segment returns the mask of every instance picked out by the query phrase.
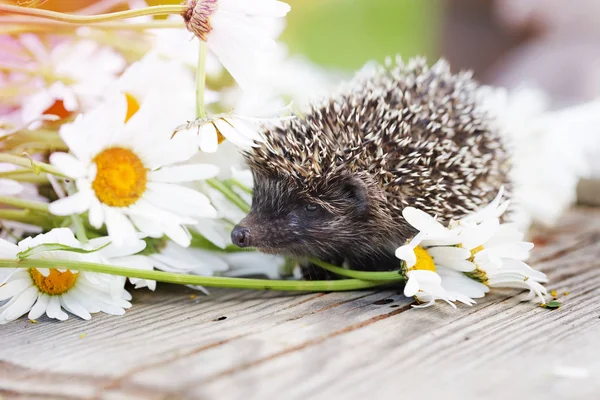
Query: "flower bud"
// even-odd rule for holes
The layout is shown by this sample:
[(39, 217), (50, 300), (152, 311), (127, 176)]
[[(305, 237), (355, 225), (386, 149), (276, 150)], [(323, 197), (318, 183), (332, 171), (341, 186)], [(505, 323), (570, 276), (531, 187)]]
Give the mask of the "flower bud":
[(212, 29), (210, 22), (210, 18), (218, 8), (218, 0), (186, 0), (187, 9), (181, 14), (185, 22), (186, 28), (201, 40), (206, 42), (208, 36)]

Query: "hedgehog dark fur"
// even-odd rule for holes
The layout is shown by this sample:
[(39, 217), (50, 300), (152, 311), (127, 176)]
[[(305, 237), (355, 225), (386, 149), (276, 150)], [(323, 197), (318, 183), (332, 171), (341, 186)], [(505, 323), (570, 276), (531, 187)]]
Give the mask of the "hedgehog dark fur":
[(451, 74), (448, 64), (443, 59), (429, 69), (424, 59), (413, 59), (405, 66), (401, 61), (361, 73), (336, 95), (321, 104), (313, 105), (306, 114), (282, 123), (279, 127), (265, 128), (266, 143), (245, 153), (246, 160), (253, 173), (255, 183), (252, 210), (232, 232), (232, 240), (240, 246), (252, 246), (267, 252), (300, 256), (314, 256), (339, 262), (345, 259), (359, 268), (371, 269), (372, 260), (390, 259), (395, 249), (416, 233), (400, 215), (404, 207), (413, 206), (437, 216), (443, 222), (461, 217), (491, 201), (501, 186), (507, 184), (509, 161), (499, 133), (478, 104), (477, 85), (469, 72)]

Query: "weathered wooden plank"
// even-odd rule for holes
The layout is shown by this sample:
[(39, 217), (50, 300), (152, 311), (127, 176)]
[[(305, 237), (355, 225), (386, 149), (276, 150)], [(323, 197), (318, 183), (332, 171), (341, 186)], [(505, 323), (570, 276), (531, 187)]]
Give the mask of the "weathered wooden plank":
[[(533, 233), (538, 246), (532, 260), (550, 275), (552, 288), (570, 292), (560, 310), (550, 311), (519, 303), (511, 290), (493, 295), (471, 308), (434, 307), (427, 310), (411, 310), (409, 301), (396, 291), (296, 295), (218, 290), (209, 298), (190, 299), (190, 290), (166, 285), (156, 293), (137, 292), (135, 306), (123, 317), (98, 317), (89, 322), (74, 319), (62, 324), (42, 320), (38, 325), (23, 321), (0, 327), (0, 392), (6, 396), (25, 393), (40, 397), (101, 398), (284, 398), (329, 397), (343, 394), (349, 398), (378, 395), (452, 395), (476, 398), (478, 393), (489, 398), (504, 398), (514, 392), (536, 398), (553, 393), (578, 393), (583, 396), (599, 389), (600, 360), (600, 311), (595, 301), (600, 294), (600, 210), (580, 209), (569, 214), (555, 231)], [(581, 379), (558, 377), (561, 366), (583, 367), (591, 377)]]
[[(372, 297), (374, 301), (386, 297), (386, 293), (364, 292), (326, 294), (313, 294), (301, 296), (270, 292), (242, 292), (221, 290), (208, 299), (189, 301), (190, 290), (184, 289), (185, 295), (173, 295), (180, 288), (170, 287), (166, 291), (142, 296), (134, 309), (122, 318), (100, 316), (88, 322), (73, 319), (63, 323), (55, 323), (45, 320), (36, 325), (23, 321), (2, 327), (6, 332), (0, 359), (11, 363), (0, 374), (0, 389), (23, 390), (37, 380), (37, 371), (41, 371), (43, 376), (50, 374), (53, 378), (82, 380), (93, 386), (93, 390), (102, 391), (117, 387), (132, 373), (217, 347), (245, 335), (267, 331), (276, 323), (326, 309), (333, 309), (366, 296)], [(10, 368), (12, 364), (30, 368), (25, 375), (15, 376)], [(45, 387), (50, 394), (63, 394), (60, 384)], [(221, 316), (227, 316), (227, 320), (219, 321)], [(113, 381), (106, 377), (117, 377)], [(102, 377), (98, 381), (92, 377)]]

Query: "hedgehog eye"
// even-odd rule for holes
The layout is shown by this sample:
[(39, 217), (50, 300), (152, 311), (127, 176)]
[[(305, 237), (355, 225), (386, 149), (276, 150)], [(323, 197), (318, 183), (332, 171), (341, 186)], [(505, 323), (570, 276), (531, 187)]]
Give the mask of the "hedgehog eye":
[(310, 212), (314, 212), (317, 211), (317, 206), (313, 204), (307, 204), (305, 207), (306, 211)]

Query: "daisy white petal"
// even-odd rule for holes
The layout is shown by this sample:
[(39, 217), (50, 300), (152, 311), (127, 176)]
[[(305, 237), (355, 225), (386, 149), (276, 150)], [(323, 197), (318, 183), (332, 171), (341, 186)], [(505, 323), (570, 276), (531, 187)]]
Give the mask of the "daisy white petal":
[(39, 296), (36, 302), (31, 309), (27, 317), (32, 320), (35, 320), (42, 316), (45, 313), (50, 300), (50, 296), (42, 293)]
[(123, 246), (136, 240), (136, 233), (133, 225), (127, 217), (121, 213), (109, 207), (105, 207), (104, 211), (106, 219), (106, 225), (109, 235), (113, 240), (115, 246)]
[(420, 210), (413, 207), (407, 207), (403, 210), (402, 214), (406, 221), (417, 230), (431, 236), (445, 236), (449, 235), (450, 231), (428, 214)]
[(21, 292), (29, 286), (30, 286), (30, 279), (22, 279), (20, 280), (13, 280), (6, 283), (0, 286), (0, 301), (8, 299), (12, 297)]
[(241, 118), (237, 118), (234, 116), (224, 119), (232, 126), (244, 137), (246, 137), (254, 141), (260, 142), (266, 140), (259, 132), (259, 131), (248, 122), (246, 122)]
[(99, 254), (108, 259), (110, 259), (127, 256), (138, 253), (146, 248), (146, 241), (139, 239), (131, 242), (125, 246), (116, 246), (111, 243), (111, 237), (100, 237), (98, 238), (90, 239), (85, 247), (91, 249), (96, 249), (100, 248)]
[(213, 153), (217, 151), (218, 147), (219, 141), (216, 128), (213, 124), (204, 124), (199, 128), (198, 135), (198, 141), (200, 149), (204, 152)]
[(505, 212), (509, 205), (509, 201), (501, 202), (502, 198), (504, 194), (504, 187), (502, 186), (499, 191), (496, 197), (486, 206), (478, 211), (470, 214), (461, 220), (465, 222), (470, 222), (479, 223), (485, 220), (491, 219), (498, 218)]
[(68, 315), (61, 310), (60, 302), (60, 298), (55, 296), (51, 296), (46, 312), (46, 315), (50, 318), (57, 319), (61, 321), (68, 319)]
[(5, 310), (0, 317), (0, 319), (3, 319), (7, 321), (12, 321), (20, 317), (28, 312), (34, 304), (38, 296), (38, 290), (34, 287), (28, 287), (19, 294), (16, 295), (16, 299), (14, 304), (10, 307)]
[(85, 320), (91, 319), (91, 315), (82, 305), (78, 303), (76, 299), (74, 298), (72, 293), (67, 293), (61, 297), (61, 306), (71, 313)]
[(460, 235), (462, 246), (470, 250), (482, 245), (488, 241), (497, 231), (500, 224), (497, 218), (493, 217), (462, 231)]
[(14, 196), (20, 194), (23, 190), (23, 185), (18, 182), (14, 180), (10, 179), (0, 179), (0, 195), (9, 196)]
[(404, 245), (396, 249), (395, 254), (396, 257), (406, 262), (407, 267), (412, 267), (416, 264), (417, 260), (413, 247), (409, 245)]
[(90, 223), (94, 228), (99, 229), (101, 228), (105, 221), (104, 211), (101, 203), (97, 198), (93, 198), (89, 210), (88, 218)]
[(214, 123), (219, 132), (226, 138), (238, 147), (247, 148), (254, 144), (254, 140), (246, 136), (240, 131), (230, 122), (225, 119), (215, 119)]
[(65, 215), (76, 214), (81, 213), (89, 209), (93, 199), (93, 193), (89, 191), (85, 191), (83, 192), (78, 192), (75, 194), (55, 201), (49, 205), (49, 210), (52, 214), (57, 215)]
[[(132, 218), (135, 217), (142, 217), (147, 223), (154, 223), (151, 221), (169, 221), (173, 223), (184, 224), (196, 224), (196, 219), (186, 216), (181, 216), (170, 211), (162, 208), (161, 207), (164, 202), (164, 197), (159, 193), (160, 196), (153, 198), (159, 202), (155, 205), (149, 201), (146, 201), (146, 197), (141, 199), (125, 210), (122, 211)], [(147, 234), (153, 230), (154, 230), (151, 226), (147, 226), (147, 229), (141, 230), (143, 232)]]
[(152, 220), (139, 215), (130, 214), (130, 218), (137, 229), (150, 237), (155, 238), (159, 238), (163, 236), (163, 232), (158, 224), (157, 224)]
[(149, 177), (153, 182), (188, 182), (198, 180), (205, 180), (217, 176), (219, 172), (218, 167), (211, 164), (192, 164), (190, 165), (185, 165), (169, 167), (165, 167), (158, 170), (150, 172)]
[(20, 250), (18, 246), (5, 240), (0, 240), (0, 257), (3, 258), (14, 258), (16, 255)]
[(84, 176), (84, 171), (85, 167), (77, 158), (72, 155), (65, 153), (60, 152), (56, 152), (51, 154), (49, 159), (51, 164), (57, 168), (61, 172), (66, 175), (76, 179)]
[(231, 233), (229, 229), (226, 229), (220, 221), (212, 219), (199, 219), (198, 224), (195, 225), (195, 229), (205, 238), (218, 247), (224, 249), (228, 243), (228, 239)]
[(179, 225), (171, 224), (163, 224), (163, 230), (166, 236), (167, 236), (172, 240), (179, 245), (183, 247), (188, 247), (191, 241), (191, 237), (189, 233), (186, 229)]

